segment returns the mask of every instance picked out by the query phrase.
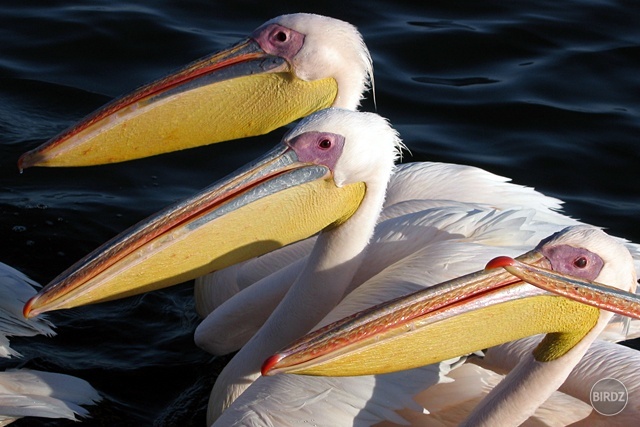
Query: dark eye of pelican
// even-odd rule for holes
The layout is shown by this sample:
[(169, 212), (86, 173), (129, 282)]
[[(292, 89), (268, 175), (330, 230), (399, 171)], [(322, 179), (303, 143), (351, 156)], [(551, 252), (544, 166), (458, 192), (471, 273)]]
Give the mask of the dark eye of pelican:
[(331, 140), (325, 138), (325, 139), (320, 140), (318, 144), (319, 148), (324, 149), (324, 150), (329, 149), (332, 145), (332, 144)]
[(284, 31), (280, 31), (275, 34), (275, 39), (280, 42), (284, 42), (287, 41), (287, 35)]
[(587, 259), (584, 257), (580, 257), (574, 260), (574, 265), (579, 268), (585, 268), (587, 265)]

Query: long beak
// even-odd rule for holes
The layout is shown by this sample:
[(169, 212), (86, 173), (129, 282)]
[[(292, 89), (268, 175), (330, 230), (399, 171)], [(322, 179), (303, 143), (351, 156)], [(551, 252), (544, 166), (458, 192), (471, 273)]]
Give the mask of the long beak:
[[(500, 260), (489, 264), (489, 268), (374, 307), (312, 332), (265, 361), (262, 368), (263, 375), (271, 375), (284, 372), (311, 375), (343, 376), (379, 374), (420, 367), (524, 337), (542, 333), (548, 334), (536, 351), (534, 356), (540, 360), (552, 360), (565, 354), (591, 330), (598, 320), (600, 312), (597, 298), (592, 298), (592, 306), (558, 296), (540, 288), (531, 286), (499, 267), (506, 267), (523, 278), (554, 292), (559, 288), (566, 288), (567, 277), (550, 272), (548, 262), (541, 253), (534, 250), (518, 258), (520, 262)], [(633, 304), (637, 314), (640, 304), (637, 298), (616, 289), (617, 293), (625, 294), (621, 300), (607, 292), (612, 288), (600, 288), (607, 296), (609, 307), (623, 305), (626, 313)], [(593, 283), (572, 278), (571, 287), (593, 288)], [(540, 284), (540, 271), (544, 278)]]
[(487, 264), (486, 269), (503, 268), (513, 275), (530, 284), (548, 291), (597, 308), (640, 320), (640, 295), (596, 282), (588, 281), (518, 261), (508, 257), (497, 257)]
[(254, 39), (248, 39), (228, 49), (201, 59), (166, 77), (144, 86), (132, 93), (117, 99), (91, 114), (77, 124), (40, 146), (22, 155), (17, 163), (20, 170), (33, 166), (84, 166), (120, 162), (213, 143), (267, 133), (313, 112), (330, 106), (337, 95), (337, 84), (332, 78), (307, 82), (296, 77), (289, 64), (284, 58), (267, 54)]
[(100, 247), (57, 277), (26, 304), (24, 310), (25, 317), (32, 317), (47, 311), (77, 306), (124, 297), (177, 284), (259, 255), (310, 236), (325, 228), (339, 224), (349, 218), (357, 209), (365, 193), (364, 182), (337, 187), (328, 167), (299, 161), (294, 150), (285, 145), (280, 145), (253, 164), (249, 165), (192, 197), (165, 210), (139, 223)]

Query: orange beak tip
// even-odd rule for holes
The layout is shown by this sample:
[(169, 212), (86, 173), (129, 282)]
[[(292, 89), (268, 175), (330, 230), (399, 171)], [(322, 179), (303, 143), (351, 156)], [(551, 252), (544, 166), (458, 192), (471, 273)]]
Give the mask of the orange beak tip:
[(37, 297), (38, 296), (33, 296), (26, 302), (23, 308), (23, 314), (26, 319), (31, 318), (31, 312), (33, 303)]
[(506, 256), (500, 256), (491, 260), (486, 264), (485, 269), (485, 270), (489, 270), (493, 269), (506, 267), (508, 266), (512, 266), (515, 264), (515, 260), (513, 258)]

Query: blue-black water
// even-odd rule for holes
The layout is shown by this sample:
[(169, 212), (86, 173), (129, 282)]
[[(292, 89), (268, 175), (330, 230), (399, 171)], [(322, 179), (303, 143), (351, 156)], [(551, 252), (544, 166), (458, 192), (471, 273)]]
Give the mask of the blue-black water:
[[(274, 146), (284, 131), (238, 143), (222, 144), (128, 163), (84, 169), (30, 169), (19, 175), (15, 162), (21, 153), (36, 146), (107, 101), (199, 57), (233, 43), (266, 20), (284, 13), (306, 11), (337, 17), (359, 26), (374, 58), (376, 108), (369, 95), (362, 108), (389, 117), (412, 152), (404, 161), (434, 160), (476, 165), (565, 200), (566, 213), (606, 228), (611, 233), (640, 242), (638, 182), (640, 119), (640, 6), (632, 1), (389, 1), (338, 2), (313, 8), (308, 1), (261, 2), (169, 1), (38, 1), (0, 4), (0, 260), (45, 283), (101, 243), (152, 212), (199, 189)], [(117, 302), (50, 314), (58, 329), (57, 337), (12, 340), (25, 359), (2, 361), (1, 367), (23, 366), (73, 374), (89, 381), (105, 396), (83, 425), (204, 425), (204, 406), (215, 374), (225, 361), (208, 356), (192, 344), (192, 333), (198, 321), (193, 310), (190, 284)], [(25, 419), (15, 425), (73, 425), (69, 422)]]

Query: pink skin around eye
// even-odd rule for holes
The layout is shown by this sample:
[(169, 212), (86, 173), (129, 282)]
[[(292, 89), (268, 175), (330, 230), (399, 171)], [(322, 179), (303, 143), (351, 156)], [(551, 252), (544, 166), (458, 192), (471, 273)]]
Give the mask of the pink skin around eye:
[(263, 50), (269, 54), (279, 56), (291, 61), (295, 55), (299, 52), (303, 45), (305, 36), (299, 32), (277, 24), (269, 24), (256, 29), (251, 36), (260, 46)]
[(577, 248), (567, 245), (555, 245), (548, 247), (543, 247), (542, 252), (549, 260), (552, 266), (553, 270), (563, 273), (589, 280), (595, 280), (604, 266), (604, 262), (600, 256), (582, 248)]
[(327, 132), (322, 132), (312, 131), (297, 136), (287, 143), (297, 154), (299, 161), (324, 165), (333, 170), (342, 152), (344, 144), (344, 136)]

